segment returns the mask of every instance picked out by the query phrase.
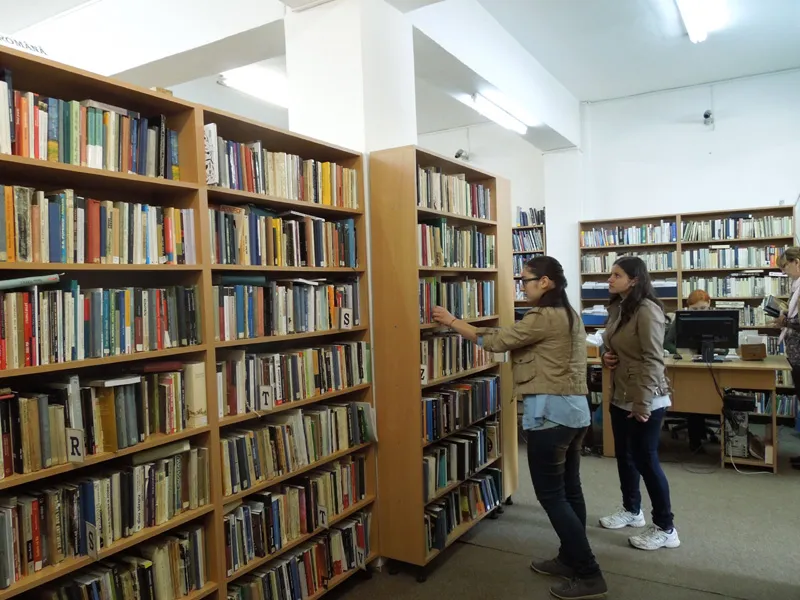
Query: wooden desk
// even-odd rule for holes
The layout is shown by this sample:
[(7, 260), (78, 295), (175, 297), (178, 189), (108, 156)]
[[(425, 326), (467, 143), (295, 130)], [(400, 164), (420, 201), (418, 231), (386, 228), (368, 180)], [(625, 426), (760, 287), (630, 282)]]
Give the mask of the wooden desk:
[[(784, 356), (769, 356), (761, 361), (735, 361), (716, 363), (711, 367), (703, 363), (693, 363), (690, 356), (684, 356), (683, 360), (676, 360), (669, 356), (664, 359), (668, 378), (672, 387), (670, 411), (714, 415), (721, 415), (722, 402), (716, 388), (738, 388), (764, 391), (772, 393), (772, 432), (774, 452), (776, 459), (778, 455), (776, 405), (775, 401), (776, 379), (776, 371), (790, 369), (789, 364)], [(605, 456), (611, 457), (615, 456), (614, 444), (609, 411), (611, 395), (611, 371), (603, 368), (603, 451)], [(751, 459), (735, 459), (736, 464), (766, 466), (764, 462)], [(724, 439), (720, 455), (722, 463), (731, 461), (724, 456)], [(591, 365), (600, 364), (599, 359), (591, 359), (586, 362)], [(777, 473), (777, 459), (772, 462), (773, 471)]]

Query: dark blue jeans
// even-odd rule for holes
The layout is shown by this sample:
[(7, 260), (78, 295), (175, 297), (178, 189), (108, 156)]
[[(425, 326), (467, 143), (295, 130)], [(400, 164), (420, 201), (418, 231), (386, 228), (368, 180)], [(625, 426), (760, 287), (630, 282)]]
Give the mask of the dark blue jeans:
[(582, 491), (579, 472), (582, 442), (587, 428), (578, 429), (560, 426), (546, 429), (527, 431), (528, 463), (535, 494), (559, 538), (561, 544), (558, 557), (562, 563), (573, 568), (578, 578), (589, 578), (599, 574), (600, 570), (586, 536), (586, 507)]
[(652, 412), (647, 422), (643, 423), (631, 417), (630, 413), (612, 404), (610, 410), (612, 428), (624, 509), (637, 514), (641, 509), (640, 478), (643, 479), (652, 503), (652, 520), (655, 525), (669, 532), (673, 527), (673, 515), (671, 508), (669, 485), (659, 461), (658, 452), (662, 423), (666, 409), (662, 408)]

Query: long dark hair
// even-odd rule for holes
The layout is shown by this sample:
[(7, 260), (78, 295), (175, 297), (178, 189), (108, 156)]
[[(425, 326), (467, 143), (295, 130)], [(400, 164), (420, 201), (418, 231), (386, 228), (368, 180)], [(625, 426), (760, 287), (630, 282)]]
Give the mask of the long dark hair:
[(567, 312), (569, 327), (571, 333), (577, 314), (571, 305), (566, 293), (567, 283), (562, 266), (558, 260), (550, 256), (536, 256), (526, 263), (525, 268), (537, 277), (547, 277), (554, 283), (554, 287), (543, 294), (537, 303), (537, 307), (552, 307), (565, 308)]
[(623, 256), (615, 261), (614, 265), (623, 270), (629, 278), (637, 281), (624, 298), (617, 294), (611, 294), (609, 305), (620, 305), (620, 325), (627, 323), (632, 317), (639, 305), (646, 299), (651, 300), (664, 311), (664, 306), (660, 299), (656, 296), (648, 270), (643, 260), (635, 256)]

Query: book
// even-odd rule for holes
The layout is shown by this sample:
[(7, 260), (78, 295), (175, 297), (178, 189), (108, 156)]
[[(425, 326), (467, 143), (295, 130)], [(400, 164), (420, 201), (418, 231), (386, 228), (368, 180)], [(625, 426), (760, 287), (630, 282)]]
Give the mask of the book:
[(417, 224), (418, 254), (418, 264), (422, 267), (473, 268), (494, 268), (496, 264), (496, 235), (484, 233), (475, 226), (459, 226), (449, 225), (445, 218), (438, 218), (429, 222), (425, 222)]
[(492, 209), (491, 191), (487, 186), (467, 182), (465, 174), (444, 174), (439, 167), (427, 167), (417, 166), (417, 206), (443, 212), (447, 212), (476, 218), (491, 219)]
[(432, 311), (434, 306), (442, 306), (459, 319), (468, 319), (495, 315), (497, 310), (495, 300), (495, 282), (491, 280), (478, 280), (467, 278), (462, 281), (454, 281), (437, 277), (424, 277), (419, 280), (420, 324), (433, 323)]

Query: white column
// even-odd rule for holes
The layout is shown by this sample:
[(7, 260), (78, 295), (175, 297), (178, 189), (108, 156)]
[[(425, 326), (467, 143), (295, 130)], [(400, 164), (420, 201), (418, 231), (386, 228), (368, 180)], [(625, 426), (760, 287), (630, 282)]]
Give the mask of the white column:
[(412, 24), (402, 13), (383, 0), (335, 0), (300, 12), (287, 12), (285, 19), (287, 71), (290, 91), (289, 126), (291, 131), (307, 135), (354, 150), (366, 152), (417, 143)]

